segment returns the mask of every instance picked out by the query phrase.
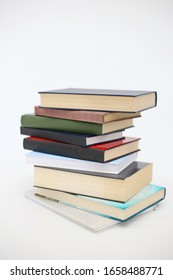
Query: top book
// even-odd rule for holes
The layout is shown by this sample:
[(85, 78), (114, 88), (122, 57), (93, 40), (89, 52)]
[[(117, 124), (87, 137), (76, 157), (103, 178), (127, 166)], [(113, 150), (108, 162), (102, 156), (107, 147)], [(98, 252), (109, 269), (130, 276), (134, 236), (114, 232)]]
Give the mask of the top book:
[(157, 102), (157, 92), (153, 91), (139, 91), (125, 90), (91, 89), (67, 88), (67, 89), (44, 91), (39, 92), (40, 96), (40, 106), (43, 107), (54, 108), (67, 109), (90, 110), (115, 111), (120, 112), (139, 112), (156, 106)]

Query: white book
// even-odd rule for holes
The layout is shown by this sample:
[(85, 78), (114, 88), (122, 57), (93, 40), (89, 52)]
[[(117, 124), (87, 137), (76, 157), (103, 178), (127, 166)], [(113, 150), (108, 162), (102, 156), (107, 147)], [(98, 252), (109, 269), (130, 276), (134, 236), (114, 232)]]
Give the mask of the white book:
[(111, 161), (107, 163), (102, 163), (77, 159), (73, 158), (66, 157), (53, 155), (44, 153), (36, 152), (30, 152), (26, 154), (26, 162), (35, 165), (47, 167), (60, 168), (75, 170), (75, 169), (79, 170), (95, 172), (102, 173), (102, 172), (112, 174), (118, 174), (129, 165), (134, 161), (135, 161), (137, 157), (137, 153), (133, 153), (122, 157), (118, 159)]
[(120, 223), (119, 221), (114, 220), (89, 212), (76, 208), (70, 206), (65, 204), (62, 203), (64, 202), (57, 201), (59, 202), (54, 201), (35, 195), (33, 191), (28, 191), (25, 196), (30, 199), (48, 209), (68, 219), (91, 231), (96, 232), (112, 227)]

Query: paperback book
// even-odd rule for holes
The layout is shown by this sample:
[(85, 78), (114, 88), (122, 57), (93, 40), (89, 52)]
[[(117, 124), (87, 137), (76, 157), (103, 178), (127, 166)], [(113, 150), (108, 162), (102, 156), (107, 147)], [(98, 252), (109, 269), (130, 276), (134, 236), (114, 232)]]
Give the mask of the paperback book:
[(58, 202), (53, 200), (47, 199), (38, 195), (35, 195), (33, 191), (29, 191), (25, 194), (27, 198), (44, 207), (65, 218), (74, 223), (83, 227), (84, 228), (96, 233), (104, 230), (109, 229), (119, 224), (120, 224), (120, 222), (116, 220), (110, 219), (90, 212), (84, 211), (85, 210), (75, 208), (63, 203), (64, 202), (58, 201)]

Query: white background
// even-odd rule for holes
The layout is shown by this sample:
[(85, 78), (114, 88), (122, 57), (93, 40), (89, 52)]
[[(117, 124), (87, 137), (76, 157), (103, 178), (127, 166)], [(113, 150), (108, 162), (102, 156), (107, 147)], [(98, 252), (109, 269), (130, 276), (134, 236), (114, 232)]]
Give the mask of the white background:
[[(173, 59), (173, 1), (169, 0), (118, 0), (38, 0), (32, 1), (14, 0), (0, 0), (0, 94), (1, 98), (0, 119), (0, 142), (1, 146), (0, 173), (0, 259), (169, 259), (173, 258), (173, 241), (172, 197), (173, 193), (172, 164), (173, 151), (172, 146), (173, 115), (172, 111)], [(126, 134), (141, 137), (139, 160), (154, 162), (153, 183), (167, 187), (167, 198), (153, 214), (130, 222), (125, 225), (111, 229), (99, 234), (94, 234), (27, 200), (24, 196), (25, 192), (33, 187), (33, 167), (25, 164), (24, 151), (22, 147), (22, 137), (20, 133), (20, 116), (25, 113), (33, 112), (33, 107), (39, 104), (38, 91), (49, 89), (58, 89), (67, 87), (152, 90), (158, 91), (158, 106), (154, 109), (143, 112), (142, 118), (135, 120), (135, 128), (128, 130)]]

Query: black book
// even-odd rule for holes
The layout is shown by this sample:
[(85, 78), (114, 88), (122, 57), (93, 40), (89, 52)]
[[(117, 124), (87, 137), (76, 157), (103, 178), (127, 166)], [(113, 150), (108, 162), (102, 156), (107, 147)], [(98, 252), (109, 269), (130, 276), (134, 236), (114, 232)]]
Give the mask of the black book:
[(23, 139), (23, 145), (24, 149), (51, 154), (68, 157), (79, 159), (88, 160), (98, 162), (107, 162), (125, 155), (135, 152), (139, 150), (138, 146), (139, 138), (130, 137), (126, 137), (122, 139), (117, 140), (99, 144), (92, 145), (88, 147), (83, 147), (56, 141), (45, 139), (33, 137), (29, 137)]
[(85, 134), (69, 132), (58, 131), (54, 130), (44, 129), (35, 128), (21, 127), (20, 131), (22, 135), (27, 135), (42, 138), (53, 140), (57, 141), (76, 145), (85, 147), (91, 145), (99, 143), (107, 142), (115, 140), (124, 138), (123, 135), (122, 131), (115, 132), (102, 135), (97, 135)]

